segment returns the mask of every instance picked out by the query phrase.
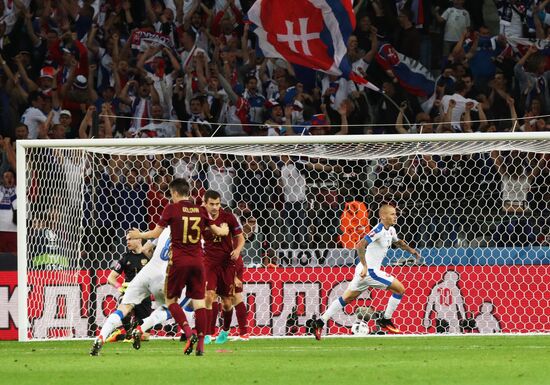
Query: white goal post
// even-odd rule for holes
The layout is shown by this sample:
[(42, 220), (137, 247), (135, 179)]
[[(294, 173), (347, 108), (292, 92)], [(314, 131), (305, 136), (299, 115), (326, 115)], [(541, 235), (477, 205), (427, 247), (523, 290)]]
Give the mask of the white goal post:
[[(106, 275), (124, 248), (123, 235), (130, 225), (148, 226), (158, 212), (166, 184), (173, 175), (190, 178), (198, 196), (208, 188), (220, 190), (223, 204), (238, 215), (247, 232), (244, 283), (251, 335), (289, 336), (307, 333), (306, 320), (323, 312), (330, 302), (342, 294), (354, 273), (355, 253), (350, 245), (376, 223), (377, 207), (387, 201), (396, 204), (400, 217), (397, 234), (420, 251), (423, 259), (414, 263), (404, 251), (390, 250), (382, 268), (405, 284), (407, 291), (394, 320), (406, 334), (449, 333), (517, 333), (550, 332), (549, 300), (550, 247), (550, 195), (548, 191), (550, 159), (550, 132), (498, 133), (196, 138), (17, 140), (18, 306), (19, 340), (92, 338), (116, 302), (117, 292), (106, 283)], [(389, 293), (376, 289), (365, 292), (353, 306), (349, 305), (328, 324), (328, 334), (348, 334), (356, 320), (355, 307), (371, 307), (370, 331), (376, 332), (375, 313), (384, 309)], [(352, 203), (367, 217), (353, 217)], [(165, 328), (157, 330), (159, 335), (173, 332)]]

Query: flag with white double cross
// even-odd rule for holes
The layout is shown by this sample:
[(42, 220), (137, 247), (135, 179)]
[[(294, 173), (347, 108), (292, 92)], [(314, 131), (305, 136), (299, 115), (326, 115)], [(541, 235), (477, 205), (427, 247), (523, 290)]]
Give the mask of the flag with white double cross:
[(355, 28), (355, 16), (353, 12), (352, 0), (257, 0), (248, 12), (248, 17), (255, 28), (254, 31), (258, 37), (259, 46), (265, 57), (280, 58), (288, 62), (330, 74), (350, 78), (354, 75), (347, 57), (347, 41)]

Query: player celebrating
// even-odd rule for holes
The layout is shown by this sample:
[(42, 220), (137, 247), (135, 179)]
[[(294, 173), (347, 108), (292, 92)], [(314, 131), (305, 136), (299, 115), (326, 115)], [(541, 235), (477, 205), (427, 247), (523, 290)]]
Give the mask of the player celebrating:
[(405, 289), (402, 283), (392, 276), (380, 270), (381, 264), (389, 248), (393, 245), (410, 253), (418, 259), (420, 255), (418, 251), (408, 246), (406, 242), (398, 239), (394, 226), (397, 220), (396, 208), (388, 204), (383, 204), (379, 211), (380, 222), (362, 239), (357, 243), (356, 248), (361, 262), (356, 267), (354, 277), (343, 295), (332, 302), (324, 314), (318, 319), (314, 321), (315, 338), (320, 341), (323, 326), (334, 314), (356, 298), (369, 287), (388, 289), (393, 293), (388, 302), (383, 318), (378, 320), (379, 327), (383, 330), (395, 334), (400, 332), (391, 319), (394, 312), (402, 299)]
[[(121, 259), (117, 261), (113, 269), (110, 273), (107, 279), (108, 283), (119, 290), (120, 293), (124, 293), (129, 284), (143, 267), (148, 263), (150, 255), (146, 255), (141, 240), (127, 240), (127, 246), (128, 250)], [(150, 297), (146, 297), (141, 303), (137, 304), (134, 308), (135, 321), (139, 324), (152, 313)], [(105, 342), (114, 342), (120, 339), (129, 338), (132, 327), (130, 316), (126, 316), (122, 321), (125, 332), (124, 334), (119, 327)], [(124, 282), (120, 283), (117, 278), (124, 273)]]
[(220, 226), (226, 224), (229, 230), (229, 236), (218, 236), (207, 229), (204, 234), (204, 247), (206, 278), (207, 283), (206, 304), (208, 317), (209, 333), (213, 335), (217, 313), (212, 312), (212, 304), (219, 295), (222, 299), (224, 325), (222, 330), (216, 339), (216, 343), (224, 343), (227, 339), (228, 331), (230, 327), (233, 310), (232, 298), (235, 288), (236, 267), (235, 262), (239, 257), (245, 242), (240, 223), (232, 213), (221, 209), (221, 197), (218, 191), (208, 190), (204, 195), (203, 201), (207, 211), (211, 218), (210, 223)]
[[(204, 268), (202, 259), (201, 238), (206, 227), (216, 236), (224, 236), (228, 234), (228, 229), (227, 225), (219, 227), (211, 224), (205, 209), (191, 202), (190, 197), (190, 186), (183, 178), (173, 179), (169, 186), (172, 203), (165, 207), (159, 222), (153, 230), (144, 232), (134, 229), (129, 232), (129, 239), (157, 238), (167, 226), (170, 226), (172, 237), (171, 249), (172, 253), (168, 265), (165, 284), (165, 300), (170, 312), (187, 337), (184, 353), (188, 355), (193, 351), (195, 343), (197, 343), (196, 355), (201, 357), (204, 353), (204, 339), (207, 322), (205, 304), (205, 293)], [(184, 313), (177, 301), (184, 288), (186, 288), (186, 295), (192, 299), (195, 316), (197, 334), (192, 333)]]

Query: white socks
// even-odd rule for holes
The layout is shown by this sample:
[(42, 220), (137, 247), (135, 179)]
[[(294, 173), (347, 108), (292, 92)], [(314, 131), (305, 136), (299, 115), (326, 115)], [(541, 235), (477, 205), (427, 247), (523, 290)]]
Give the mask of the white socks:
[(346, 302), (344, 301), (342, 297), (338, 297), (337, 299), (333, 301), (325, 312), (321, 317), (321, 318), (325, 323), (335, 315), (338, 311), (342, 309), (346, 306)]
[(168, 309), (164, 306), (160, 306), (148, 317), (144, 319), (141, 328), (143, 332), (147, 332), (150, 329), (156, 325), (166, 321), (172, 317)]
[(104, 342), (110, 334), (118, 327), (122, 324), (122, 320), (124, 317), (123, 311), (117, 310), (116, 311), (109, 315), (109, 316), (105, 322), (100, 332), (100, 336), (103, 338)]
[(391, 319), (394, 312), (400, 303), (402, 298), (402, 295), (396, 294), (394, 292), (388, 301), (388, 303), (384, 314), (384, 318), (389, 319)]

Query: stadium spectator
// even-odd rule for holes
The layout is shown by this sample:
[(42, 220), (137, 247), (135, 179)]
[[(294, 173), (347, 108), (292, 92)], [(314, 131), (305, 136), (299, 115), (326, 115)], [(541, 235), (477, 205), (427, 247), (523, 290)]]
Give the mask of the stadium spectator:
[(0, 184), (0, 252), (10, 252), (15, 253), (17, 250), (17, 236), (16, 232), (17, 228), (16, 223), (16, 196), (15, 175), (12, 170), (7, 170), (3, 172), (2, 186)]
[(502, 210), (507, 214), (518, 215), (529, 210), (527, 199), (533, 178), (540, 173), (540, 169), (537, 164), (531, 165), (531, 161), (525, 154), (518, 151), (513, 151), (505, 156), (501, 154), (497, 151), (493, 151), (491, 154), (498, 172), (502, 178), (501, 189), (501, 194), (503, 202)]
[(256, 218), (252, 215), (252, 211), (248, 208), (245, 202), (239, 202), (235, 214), (238, 216), (243, 228), (243, 234), (245, 239), (245, 243), (242, 252), (243, 260), (245, 265), (257, 265), (261, 262), (262, 250), (262, 239), (264, 239), (263, 234), (260, 234)]
[(523, 30), (524, 26), (524, 21), (527, 15), (526, 14), (527, 10), (524, 4), (518, 0), (501, 0), (494, 2), (497, 6), (500, 23), (500, 33), (508, 37), (516, 37), (520, 38), (524, 36)]
[(164, 207), (166, 207), (169, 202), (169, 198), (167, 196), (169, 183), (171, 182), (172, 176), (167, 173), (157, 173), (154, 177), (147, 192), (147, 209), (149, 217), (147, 222), (149, 225), (149, 230), (154, 230), (155, 224), (159, 221)]
[(460, 37), (466, 29), (470, 27), (470, 16), (467, 10), (464, 9), (464, 0), (453, 0), (453, 6), (447, 9), (441, 14), (439, 14), (439, 7), (435, 7), (433, 12), (435, 17), (438, 22), (444, 24), (445, 26), (444, 36), (443, 55), (446, 56), (450, 53), (452, 49), (460, 39)]
[(377, 177), (372, 188), (371, 193), (375, 202), (379, 203), (386, 202), (396, 202), (398, 207), (404, 205), (409, 198), (412, 191), (411, 176), (412, 170), (409, 166), (410, 160), (402, 163), (399, 158), (382, 159), (376, 173)]
[(47, 117), (44, 112), (45, 102), (43, 94), (37, 91), (36, 91), (28, 95), (28, 100), (31, 106), (27, 108), (21, 117), (21, 122), (27, 126), (28, 130), (28, 139), (35, 139), (38, 137), (38, 133), (41, 127), (46, 123)]
[[(545, 40), (547, 29), (547, 1), (538, 3), (532, 23), (526, 6), (518, 0), (498, 2), (502, 35), (492, 36), (480, 11), (480, 3), (455, 0), (452, 7), (437, 9), (443, 3), (410, 2), (354, 1), (358, 26), (347, 43), (347, 54), (355, 71), (385, 91), (385, 96), (337, 76), (305, 72), (280, 59), (263, 58), (256, 55), (257, 37), (246, 23), (240, 23), (253, 1), (115, 1), (80, 2), (69, 0), (61, 3), (28, 0), (0, 3), (0, 125), (2, 129), (1, 172), (15, 168), (15, 140), (31, 138), (98, 138), (142, 136), (189, 137), (271, 135), (330, 135), (400, 133), (527, 131), (547, 131), (550, 96), (548, 89), (548, 51), (542, 41), (534, 41), (538, 48), (513, 39), (529, 35)], [(221, 162), (205, 155), (168, 156), (153, 168), (127, 177), (143, 179), (143, 193), (160, 191), (153, 179), (158, 174), (178, 174), (193, 181), (195, 194), (212, 184), (223, 193), (222, 200), (233, 206), (243, 200), (250, 206), (258, 231), (276, 251), (281, 237), (274, 229), (284, 228), (281, 218), (288, 215), (290, 197), (280, 193), (282, 164), (267, 158), (246, 159), (223, 156)], [(423, 197), (422, 209), (431, 210), (438, 198), (439, 187), (428, 188), (422, 184), (438, 177), (451, 184), (452, 175), (462, 175), (463, 160), (428, 158), (390, 161), (393, 170), (370, 172), (366, 165), (337, 175), (353, 185), (353, 191), (373, 191), (375, 200), (396, 197), (407, 213), (416, 195)], [(390, 42), (399, 54), (427, 63), (426, 72), (434, 74), (433, 91), (419, 97), (405, 80), (379, 64), (380, 47)], [(91, 193), (98, 191), (111, 203), (125, 188), (126, 159), (114, 156), (103, 159), (87, 182)], [(476, 207), (501, 206), (498, 186), (505, 175), (496, 171), (492, 157), (480, 154), (473, 157), (481, 174), (475, 177), (481, 191), (497, 191), (471, 203)], [(531, 180), (531, 191), (522, 198), (531, 207), (547, 206), (540, 201), (546, 181), (535, 175)], [(336, 209), (328, 203), (322, 210), (315, 225), (329, 227)], [(115, 229), (116, 218), (108, 218), (105, 208), (93, 208), (110, 229)], [(84, 167), (73, 160), (55, 166), (74, 172)], [(306, 228), (304, 210), (294, 222)], [(449, 222), (444, 213), (437, 213), (435, 223)], [(318, 170), (304, 167), (305, 173), (312, 175)], [(249, 180), (259, 181), (257, 186), (245, 186)], [(134, 160), (147, 168), (151, 161)], [(429, 64), (429, 51), (438, 59)], [(309, 228), (299, 234), (310, 237)], [(440, 64), (441, 52), (448, 59)], [(295, 168), (302, 163), (290, 161)], [(350, 189), (341, 188), (341, 196)]]
[(16, 169), (15, 148), (14, 143), (13, 145), (9, 137), (0, 137), (0, 171), (3, 175), (5, 171), (10, 169), (14, 170)]
[(531, 45), (527, 51), (517, 63), (514, 68), (514, 72), (520, 88), (525, 96), (525, 108), (529, 106), (533, 98), (539, 98), (542, 103), (541, 109), (544, 114), (550, 112), (550, 92), (549, 88), (550, 82), (550, 71), (545, 71), (547, 58), (537, 54), (538, 49), (535, 45)]
[(395, 33), (394, 44), (395, 49), (404, 55), (419, 61), (420, 58), (420, 53), (421, 37), (420, 33), (413, 23), (412, 20), (413, 16), (411, 11), (405, 8), (400, 10), (397, 19), (399, 26)]
[(309, 229), (309, 224), (306, 182), (304, 175), (306, 167), (305, 162), (295, 161), (286, 155), (282, 155), (280, 169), (281, 176), (279, 180), (283, 191), (284, 205), (283, 217), (285, 221), (286, 233), (286, 241), (287, 247), (293, 249), (302, 248), (306, 248), (310, 240)]
[(208, 185), (208, 189), (219, 191), (221, 194), (221, 202), (223, 206), (234, 207), (234, 184), (235, 170), (232, 166), (230, 161), (222, 154), (218, 154), (213, 159), (209, 158), (210, 163), (206, 175)]
[(147, 207), (147, 199), (146, 194), (148, 187), (139, 175), (139, 170), (135, 168), (124, 169), (123, 174), (118, 183), (114, 187), (115, 198), (117, 213), (117, 220), (119, 224), (117, 232), (118, 249), (120, 254), (124, 254), (126, 246), (125, 241), (126, 232), (131, 229), (136, 228), (145, 224), (148, 216)]
[(151, 121), (147, 124), (139, 128), (133, 127), (128, 131), (132, 136), (139, 137), (174, 137), (179, 136), (179, 131), (181, 126), (179, 122), (174, 123), (172, 122), (163, 120), (164, 114), (163, 107), (159, 104), (153, 104), (151, 111)]

